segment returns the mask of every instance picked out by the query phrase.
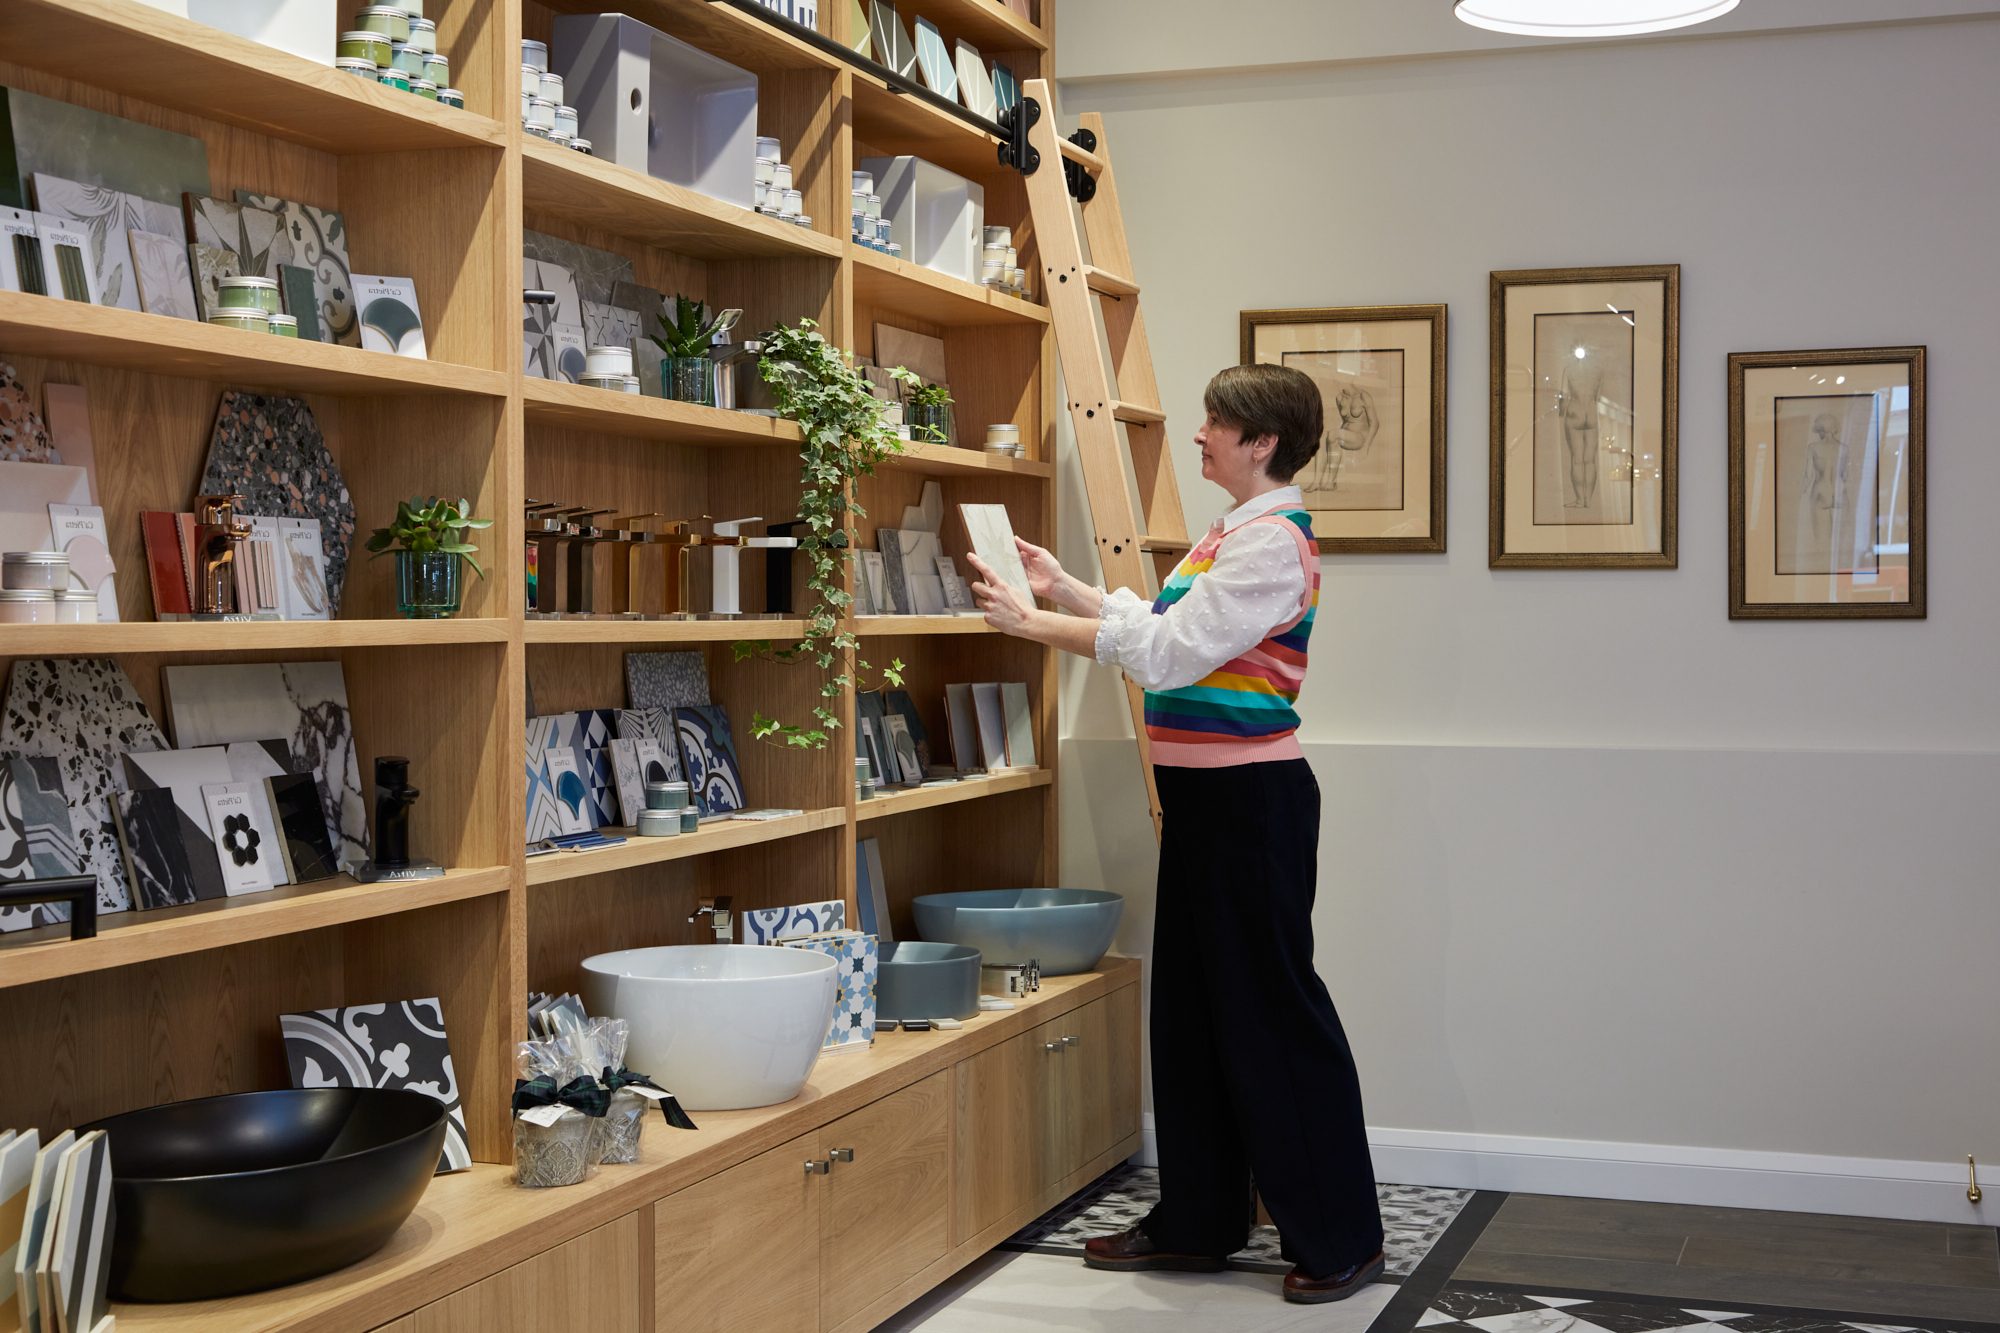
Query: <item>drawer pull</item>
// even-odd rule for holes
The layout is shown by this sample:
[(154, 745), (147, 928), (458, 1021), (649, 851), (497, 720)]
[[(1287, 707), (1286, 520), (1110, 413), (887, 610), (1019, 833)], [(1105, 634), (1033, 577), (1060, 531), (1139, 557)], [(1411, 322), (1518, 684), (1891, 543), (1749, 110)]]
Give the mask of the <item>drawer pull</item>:
[(852, 1163), (855, 1158), (854, 1148), (837, 1148), (830, 1151), (830, 1158), (832, 1162), (841, 1163)]
[(1046, 1053), (1058, 1053), (1063, 1049), (1060, 1042), (1050, 1042), (1045, 1044), (1044, 1048)]
[(1061, 1046), (1068, 1047), (1076, 1046), (1081, 1044), (1081, 1037), (1071, 1035), (1067, 1035), (1061, 1038)]
[(807, 1160), (804, 1164), (804, 1171), (807, 1176), (822, 1175), (830, 1174), (832, 1165), (830, 1160)]

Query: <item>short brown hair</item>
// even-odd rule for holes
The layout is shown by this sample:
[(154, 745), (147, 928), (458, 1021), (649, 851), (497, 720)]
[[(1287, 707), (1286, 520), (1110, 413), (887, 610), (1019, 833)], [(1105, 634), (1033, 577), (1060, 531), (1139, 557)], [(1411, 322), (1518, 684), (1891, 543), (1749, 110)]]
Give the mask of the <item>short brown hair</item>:
[(1265, 470), (1274, 481), (1288, 482), (1312, 460), (1321, 446), (1324, 424), (1323, 402), (1317, 384), (1302, 371), (1278, 365), (1254, 364), (1229, 367), (1215, 375), (1204, 392), (1204, 407), (1215, 419), (1238, 430), (1247, 441), (1268, 434), (1278, 441)]

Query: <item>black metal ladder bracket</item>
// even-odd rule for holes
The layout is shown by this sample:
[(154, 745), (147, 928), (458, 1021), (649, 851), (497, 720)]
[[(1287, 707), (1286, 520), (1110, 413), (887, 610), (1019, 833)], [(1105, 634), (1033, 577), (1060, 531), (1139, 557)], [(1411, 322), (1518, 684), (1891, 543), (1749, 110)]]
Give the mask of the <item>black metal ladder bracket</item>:
[[(1080, 204), (1086, 204), (1092, 201), (1097, 191), (1097, 181), (1083, 165), (1065, 158), (1064, 167), (1070, 195)], [(1087, 128), (1078, 128), (1067, 140), (1087, 152), (1095, 152), (1098, 145), (1097, 136)]]
[(1042, 114), (1040, 103), (1036, 98), (1023, 96), (1017, 103), (1000, 114), (999, 123), (1003, 131), (1003, 140), (998, 149), (999, 163), (1016, 169), (1024, 176), (1034, 175), (1041, 163), (1040, 151), (1029, 142), (1029, 132)]

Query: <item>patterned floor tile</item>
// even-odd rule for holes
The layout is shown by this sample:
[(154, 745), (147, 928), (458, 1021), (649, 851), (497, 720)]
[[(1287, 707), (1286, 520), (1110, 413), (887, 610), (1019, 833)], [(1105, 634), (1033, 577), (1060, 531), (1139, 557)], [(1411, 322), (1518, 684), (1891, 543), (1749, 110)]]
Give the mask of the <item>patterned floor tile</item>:
[[(1152, 1209), (1159, 1199), (1158, 1171), (1153, 1167), (1119, 1167), (1011, 1238), (1003, 1248), (1058, 1253), (1081, 1253), (1085, 1240), (1137, 1225)], [(1470, 1191), (1389, 1184), (1377, 1186), (1385, 1233), (1386, 1274), (1392, 1280), (1408, 1276), (1456, 1218), (1471, 1195)], [(1291, 1265), (1282, 1258), (1280, 1239), (1274, 1227), (1257, 1227), (1244, 1249), (1231, 1258), (1231, 1267), (1246, 1271), (1289, 1272)]]
[(1460, 1333), (1461, 1329), (1485, 1333), (1926, 1333), (1912, 1326), (1848, 1321), (1834, 1314), (1747, 1313), (1691, 1308), (1675, 1301), (1641, 1297), (1563, 1297), (1490, 1289), (1477, 1285), (1448, 1284), (1412, 1326), (1428, 1333)]

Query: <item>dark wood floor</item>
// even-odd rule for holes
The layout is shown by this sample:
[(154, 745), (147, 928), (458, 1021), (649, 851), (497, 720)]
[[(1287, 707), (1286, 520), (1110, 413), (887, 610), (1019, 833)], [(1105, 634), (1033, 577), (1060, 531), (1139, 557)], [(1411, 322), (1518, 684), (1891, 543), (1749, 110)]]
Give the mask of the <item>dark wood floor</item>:
[(1702, 1207), (1515, 1195), (1506, 1200), (1451, 1279), (1457, 1283), (1493, 1282), (1665, 1297), (1715, 1305), (1731, 1301), (1885, 1316), (2000, 1322), (2000, 1234), (1992, 1228)]

